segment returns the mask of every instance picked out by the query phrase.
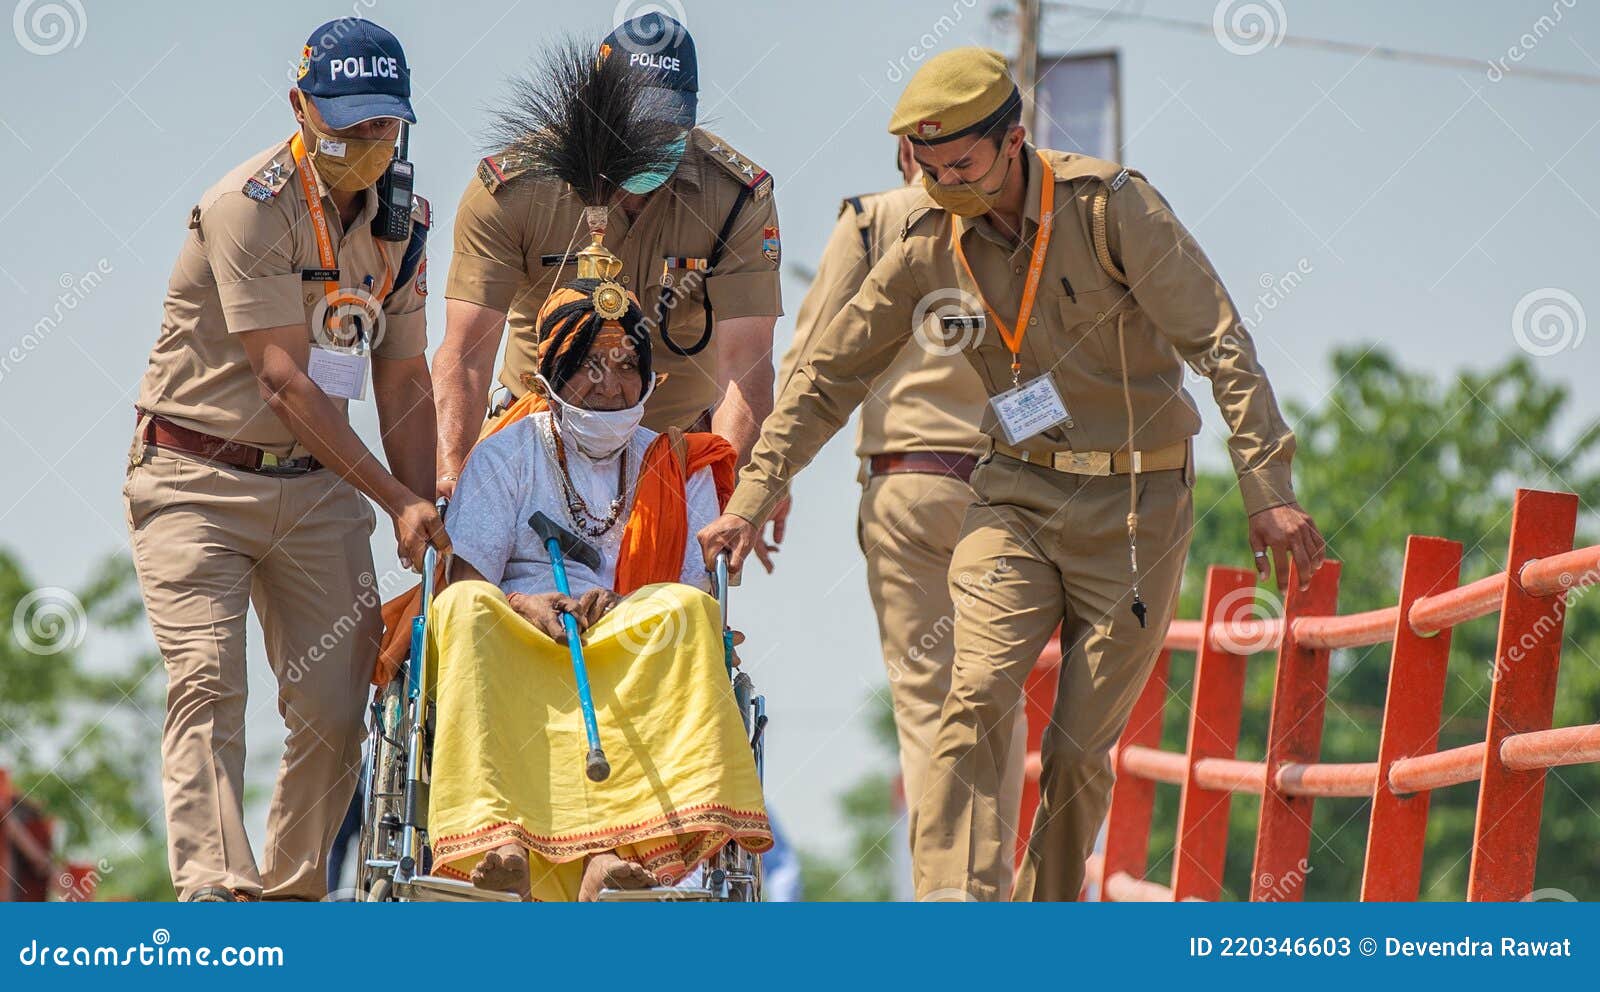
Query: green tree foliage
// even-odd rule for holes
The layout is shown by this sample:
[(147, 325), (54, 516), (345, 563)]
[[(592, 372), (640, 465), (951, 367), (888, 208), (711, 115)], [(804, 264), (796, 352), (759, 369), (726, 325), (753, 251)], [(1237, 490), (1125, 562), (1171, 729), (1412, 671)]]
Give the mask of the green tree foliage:
[(59, 853), (94, 865), (98, 898), (172, 898), (166, 871), (159, 790), (159, 736), (162, 678), (160, 657), (149, 649), (132, 563), (121, 553), (105, 559), (85, 587), (75, 592), (40, 587), (12, 555), (0, 550), (0, 766), (9, 770), (21, 794), (57, 820)]
[[(1394, 604), (1406, 538), (1413, 533), (1446, 537), (1463, 543), (1463, 583), (1503, 570), (1515, 488), (1573, 491), (1582, 499), (1577, 545), (1600, 542), (1592, 521), (1600, 482), (1595, 466), (1600, 424), (1571, 425), (1566, 389), (1539, 379), (1533, 364), (1521, 357), (1484, 372), (1464, 372), (1448, 378), (1402, 368), (1382, 350), (1351, 348), (1331, 356), (1335, 387), (1313, 406), (1286, 404), (1300, 444), (1295, 464), (1297, 493), (1329, 541), (1329, 555), (1342, 561), (1339, 612), (1350, 613)], [(1548, 777), (1536, 888), (1560, 888), (1582, 899), (1600, 899), (1600, 765), (1554, 768)], [(851, 839), (847, 861), (806, 858), (808, 898), (881, 898), (889, 890), (889, 773), (874, 771), (844, 793), (840, 810)], [(1322, 761), (1353, 762), (1374, 760), (1386, 693), (1390, 646), (1336, 652), (1331, 660)], [(1207, 565), (1252, 566), (1243, 507), (1231, 472), (1206, 472), (1196, 480), (1196, 527), (1178, 615), (1197, 617)], [(1317, 802), (1306, 887), (1308, 900), (1345, 900), (1358, 898), (1371, 803), (1351, 798)], [(1463, 624), (1454, 631), (1439, 746), (1449, 748), (1484, 739), (1497, 623), (1493, 616)], [(1570, 593), (1555, 718), (1557, 726), (1600, 722), (1600, 590)], [(1460, 900), (1465, 894), (1478, 789), (1468, 784), (1438, 791), (1432, 798), (1422, 889), (1424, 900)], [(1238, 756), (1258, 760), (1264, 752), (1275, 665), (1270, 651), (1250, 660)], [(1232, 800), (1224, 899), (1248, 898), (1259, 801), (1245, 795)], [(1179, 752), (1186, 747), (1194, 656), (1173, 655), (1162, 747)], [(1170, 880), (1178, 789), (1160, 785), (1151, 837), (1149, 878)], [(1278, 599), (1264, 587), (1261, 598), (1268, 614)], [(892, 757), (893, 734), (881, 738)]]

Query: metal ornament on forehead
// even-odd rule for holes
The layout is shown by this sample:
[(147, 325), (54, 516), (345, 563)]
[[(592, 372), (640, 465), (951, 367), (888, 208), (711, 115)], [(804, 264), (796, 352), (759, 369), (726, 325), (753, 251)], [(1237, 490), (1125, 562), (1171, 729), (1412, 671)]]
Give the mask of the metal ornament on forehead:
[(583, 213), (584, 222), (590, 231), (591, 241), (577, 255), (577, 276), (580, 280), (593, 279), (599, 283), (591, 294), (591, 301), (597, 314), (605, 320), (617, 320), (626, 314), (628, 306), (627, 292), (617, 280), (624, 262), (603, 245), (609, 208), (602, 206), (585, 206)]

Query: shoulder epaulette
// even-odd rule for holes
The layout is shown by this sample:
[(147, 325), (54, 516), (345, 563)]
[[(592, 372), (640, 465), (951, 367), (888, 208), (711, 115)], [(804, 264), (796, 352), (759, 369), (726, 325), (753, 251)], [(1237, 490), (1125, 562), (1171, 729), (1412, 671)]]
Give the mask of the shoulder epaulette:
[(716, 137), (703, 132), (698, 132), (703, 138), (702, 146), (711, 160), (715, 162), (738, 182), (751, 190), (752, 194), (759, 199), (770, 195), (774, 183), (771, 174), (758, 166), (751, 160)]
[(281, 153), (273, 157), (266, 165), (246, 179), (242, 191), (245, 195), (260, 202), (270, 202), (283, 190), (294, 171), (295, 166), (293, 158), (286, 147)]
[(477, 174), (479, 179), (492, 195), (525, 171), (527, 166), (522, 157), (512, 152), (482, 157), (477, 168)]

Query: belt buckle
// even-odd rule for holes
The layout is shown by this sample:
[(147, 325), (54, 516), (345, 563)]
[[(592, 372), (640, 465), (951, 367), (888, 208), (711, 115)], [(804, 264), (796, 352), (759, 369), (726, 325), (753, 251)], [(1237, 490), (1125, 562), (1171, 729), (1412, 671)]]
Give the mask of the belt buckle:
[(277, 469), (284, 460), (279, 457), (275, 453), (263, 451), (261, 455), (260, 469)]
[(1112, 474), (1112, 461), (1110, 452), (1090, 451), (1086, 452), (1070, 451), (1056, 453), (1054, 466), (1057, 470), (1074, 474), (1097, 476), (1108, 476)]

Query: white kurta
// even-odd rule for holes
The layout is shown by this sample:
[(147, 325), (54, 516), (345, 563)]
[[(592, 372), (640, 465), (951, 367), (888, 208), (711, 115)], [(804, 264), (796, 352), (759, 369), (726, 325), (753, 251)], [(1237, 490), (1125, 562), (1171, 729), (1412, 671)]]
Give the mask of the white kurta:
[[(548, 553), (527, 521), (537, 510), (598, 549), (603, 563), (598, 573), (568, 558), (565, 564), (573, 596), (595, 587), (613, 588), (623, 532), (632, 510), (632, 498), (644, 454), (657, 433), (640, 427), (627, 445), (627, 503), (615, 523), (602, 535), (590, 538), (575, 522), (563, 496), (559, 465), (548, 439), (549, 411), (531, 415), (478, 443), (470, 455), (445, 518), (455, 556), (471, 564), (485, 579), (509, 592), (544, 593), (556, 591)], [(694, 473), (686, 483), (689, 540), (683, 551), (682, 582), (707, 590), (710, 585), (695, 534), (719, 515), (712, 470), (706, 468)], [(618, 456), (594, 461), (567, 444), (568, 468), (575, 488), (593, 514), (603, 519), (617, 493)]]

